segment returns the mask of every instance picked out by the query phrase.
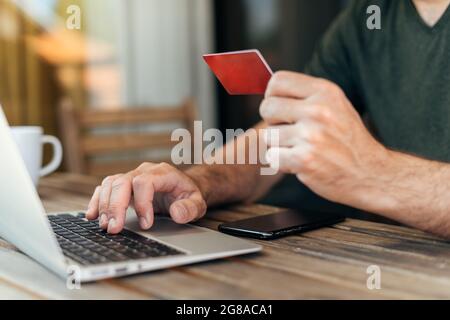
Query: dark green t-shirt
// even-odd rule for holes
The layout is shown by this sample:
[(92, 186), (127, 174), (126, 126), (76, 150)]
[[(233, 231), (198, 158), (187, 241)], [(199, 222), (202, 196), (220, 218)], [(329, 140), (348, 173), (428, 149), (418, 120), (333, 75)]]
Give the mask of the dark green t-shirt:
[[(354, 105), (362, 113), (367, 113), (380, 140), (389, 148), (418, 155), (431, 159), (450, 162), (450, 7), (434, 27), (427, 26), (420, 16), (411, 0), (355, 0), (338, 18), (321, 41), (311, 62), (305, 70), (309, 74), (331, 80), (340, 85)], [(370, 15), (366, 13), (368, 5), (378, 5), (381, 10), (381, 30), (368, 30), (367, 20)]]

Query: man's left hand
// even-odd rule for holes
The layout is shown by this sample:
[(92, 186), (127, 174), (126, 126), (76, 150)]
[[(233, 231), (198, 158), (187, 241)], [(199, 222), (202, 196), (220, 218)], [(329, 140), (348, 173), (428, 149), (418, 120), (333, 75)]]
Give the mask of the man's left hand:
[(272, 164), (276, 161), (274, 157), (279, 157), (279, 168), (282, 172), (294, 174), (314, 192), (329, 200), (362, 208), (368, 207), (363, 195), (380, 187), (380, 179), (382, 179), (383, 168), (389, 160), (390, 152), (369, 133), (359, 115), (341, 89), (335, 84), (329, 81), (293, 72), (278, 72), (272, 78), (268, 86), (265, 98), (260, 108), (261, 117), (269, 124), (269, 129), (279, 129), (280, 146), (271, 146), (270, 141), (266, 141), (271, 148), (267, 153), (267, 160)]

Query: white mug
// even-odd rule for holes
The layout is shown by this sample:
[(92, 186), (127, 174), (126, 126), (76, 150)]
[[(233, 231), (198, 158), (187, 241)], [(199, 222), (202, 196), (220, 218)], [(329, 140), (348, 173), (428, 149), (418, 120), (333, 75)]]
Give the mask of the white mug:
[[(43, 135), (43, 128), (31, 126), (24, 126), (22, 127), (11, 127), (12, 136), (16, 143), (27, 168), (28, 171), (35, 186), (37, 186), (40, 178), (50, 174), (58, 169), (62, 161), (63, 152), (61, 142), (54, 136)], [(42, 168), (43, 156), (43, 145), (49, 142), (53, 147), (53, 158), (48, 165)]]

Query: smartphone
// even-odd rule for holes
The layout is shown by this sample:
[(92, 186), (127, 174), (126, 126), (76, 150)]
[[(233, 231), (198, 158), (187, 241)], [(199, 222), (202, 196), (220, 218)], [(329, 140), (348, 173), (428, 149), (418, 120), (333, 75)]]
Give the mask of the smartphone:
[(336, 214), (294, 210), (288, 210), (277, 213), (255, 217), (239, 221), (219, 225), (219, 231), (229, 234), (238, 236), (269, 240), (324, 227), (339, 223), (345, 220), (345, 217)]

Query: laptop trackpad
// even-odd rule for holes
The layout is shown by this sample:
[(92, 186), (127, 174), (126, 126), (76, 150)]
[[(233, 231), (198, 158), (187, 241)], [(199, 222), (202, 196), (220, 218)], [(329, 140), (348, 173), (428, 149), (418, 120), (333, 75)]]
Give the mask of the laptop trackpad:
[(141, 229), (139, 225), (138, 220), (134, 211), (129, 210), (126, 220), (125, 227), (130, 230), (136, 232), (144, 234), (155, 237), (165, 237), (178, 236), (189, 235), (207, 232), (207, 230), (189, 225), (181, 225), (174, 222), (168, 217), (162, 217), (156, 216), (154, 223), (152, 227), (149, 231), (145, 231)]
[(155, 221), (152, 227), (149, 231), (143, 231), (140, 227), (135, 212), (130, 210), (127, 215), (126, 223), (125, 227), (130, 230), (147, 237), (154, 238), (167, 244), (188, 252), (191, 254), (209, 254), (227, 251), (250, 249), (255, 248), (255, 245), (227, 235), (211, 230), (191, 225), (180, 225), (175, 223), (168, 217), (161, 216), (155, 217)]

